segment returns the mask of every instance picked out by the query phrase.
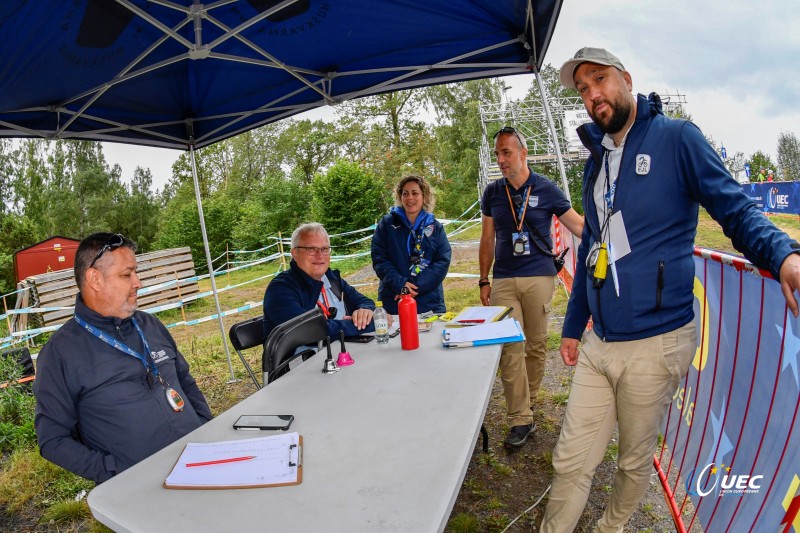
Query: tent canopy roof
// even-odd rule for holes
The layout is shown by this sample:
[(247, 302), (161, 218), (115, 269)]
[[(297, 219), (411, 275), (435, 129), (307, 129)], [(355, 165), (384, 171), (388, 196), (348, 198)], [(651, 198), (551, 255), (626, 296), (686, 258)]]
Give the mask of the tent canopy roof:
[(202, 147), (244, 131), (314, 108), (361, 96), (440, 83), (540, 70), (560, 9), (562, 0), (221, 0), (204, 4), (173, 0), (36, 0), (11, 0), (0, 13), (0, 34), (4, 35), (0, 73), (0, 136), (91, 139), (176, 148)]

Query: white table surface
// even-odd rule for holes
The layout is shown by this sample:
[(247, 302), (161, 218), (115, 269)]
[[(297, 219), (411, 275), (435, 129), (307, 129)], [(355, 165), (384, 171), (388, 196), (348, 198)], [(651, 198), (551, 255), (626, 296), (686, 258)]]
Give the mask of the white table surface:
[[(87, 500), (95, 518), (117, 532), (189, 531), (193, 532), (252, 531), (330, 532), (391, 531), (414, 532), (441, 531), (445, 527), (468, 466), (491, 393), (500, 353), (500, 345), (446, 350), (441, 347), (441, 322), (430, 332), (420, 334), (420, 349), (402, 352), (398, 336), (387, 345), (350, 343), (347, 348), (356, 363), (328, 376), (322, 373), (324, 352), (317, 355), (190, 434), (91, 491)], [(240, 414), (295, 414), (291, 429), (304, 437), (303, 482), (297, 486), (228, 490), (169, 490), (161, 485), (187, 442), (211, 442), (271, 435), (276, 432), (236, 431), (231, 427)], [(338, 341), (333, 352), (335, 358), (339, 351)]]

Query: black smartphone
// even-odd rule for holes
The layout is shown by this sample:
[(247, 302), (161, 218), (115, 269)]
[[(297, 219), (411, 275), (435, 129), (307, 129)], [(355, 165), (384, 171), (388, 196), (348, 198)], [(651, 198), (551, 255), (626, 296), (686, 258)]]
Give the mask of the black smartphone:
[(233, 428), (237, 430), (280, 430), (284, 431), (289, 429), (294, 419), (294, 415), (241, 415), (238, 420), (234, 423)]
[(345, 342), (348, 343), (352, 342), (359, 343), (367, 343), (373, 340), (376, 336), (368, 334), (359, 335), (346, 337), (345, 338)]

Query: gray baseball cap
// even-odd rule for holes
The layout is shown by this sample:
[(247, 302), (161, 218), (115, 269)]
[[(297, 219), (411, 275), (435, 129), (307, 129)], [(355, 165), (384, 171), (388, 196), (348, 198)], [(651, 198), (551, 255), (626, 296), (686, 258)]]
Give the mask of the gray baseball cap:
[(579, 65), (586, 62), (615, 67), (621, 71), (625, 70), (620, 60), (616, 56), (604, 49), (600, 48), (584, 47), (577, 51), (575, 56), (564, 63), (560, 70), (560, 81), (562, 86), (569, 88), (576, 88), (574, 80), (574, 72)]

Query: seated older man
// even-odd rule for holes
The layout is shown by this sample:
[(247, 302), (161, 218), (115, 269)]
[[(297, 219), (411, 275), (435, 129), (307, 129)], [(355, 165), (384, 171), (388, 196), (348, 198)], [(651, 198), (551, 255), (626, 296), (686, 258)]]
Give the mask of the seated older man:
[(374, 331), (373, 316), (374, 302), (359, 292), (342, 279), (338, 270), (329, 269), (331, 248), (329, 237), (324, 227), (318, 223), (301, 224), (292, 234), (290, 269), (279, 274), (267, 287), (264, 298), (264, 333), (266, 337), (278, 325), (318, 306), (328, 319), (327, 329), (331, 338), (338, 338), (340, 329), (348, 336)]

